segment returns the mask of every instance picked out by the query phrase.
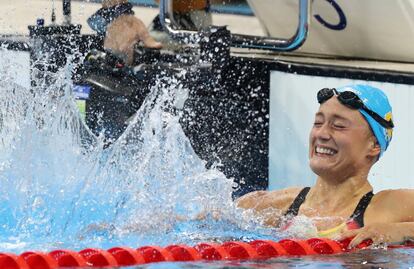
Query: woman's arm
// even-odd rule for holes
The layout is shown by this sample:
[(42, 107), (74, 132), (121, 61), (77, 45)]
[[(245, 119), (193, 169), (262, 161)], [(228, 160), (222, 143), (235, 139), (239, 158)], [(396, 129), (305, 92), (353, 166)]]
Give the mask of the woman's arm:
[(263, 223), (266, 225), (275, 227), (279, 226), (284, 214), (295, 198), (298, 194), (302, 188), (293, 187), (295, 188), (291, 188), (273, 191), (257, 191), (249, 193), (241, 197), (236, 201), (236, 205), (241, 208), (246, 209), (252, 210), (258, 217), (263, 219)]
[(351, 238), (354, 237), (350, 243), (348, 248), (353, 248), (365, 240), (371, 239), (374, 246), (384, 244), (394, 244), (396, 245), (403, 244), (408, 241), (414, 241), (414, 222), (401, 222), (399, 223), (377, 223), (368, 225), (360, 229), (346, 231), (342, 233), (339, 239)]

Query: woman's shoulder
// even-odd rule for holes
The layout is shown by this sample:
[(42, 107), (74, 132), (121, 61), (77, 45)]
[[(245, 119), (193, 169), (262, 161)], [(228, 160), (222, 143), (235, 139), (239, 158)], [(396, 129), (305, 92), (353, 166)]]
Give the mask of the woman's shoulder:
[(414, 190), (410, 189), (388, 189), (376, 193), (372, 200), (370, 207), (372, 213), (373, 213), (378, 217), (384, 218), (395, 221), (411, 221), (412, 212), (414, 212)]
[(284, 209), (290, 205), (290, 204), (295, 198), (303, 188), (299, 187), (290, 187), (290, 188), (268, 191), (255, 191), (247, 194), (241, 197), (237, 201), (237, 205), (242, 208), (248, 209), (253, 208), (257, 210), (262, 210), (271, 207), (275, 208)]
[(406, 198), (410, 199), (414, 198), (414, 189), (386, 189), (388, 190), (383, 190), (375, 194), (374, 198), (379, 202), (388, 202), (388, 200), (392, 200), (393, 201), (401, 199), (406, 199)]

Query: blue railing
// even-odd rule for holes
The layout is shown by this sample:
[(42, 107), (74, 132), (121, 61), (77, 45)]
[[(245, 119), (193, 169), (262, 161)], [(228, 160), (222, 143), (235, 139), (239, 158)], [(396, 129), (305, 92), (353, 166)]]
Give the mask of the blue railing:
[[(298, 27), (295, 34), (290, 39), (244, 35), (236, 34), (232, 34), (231, 39), (231, 46), (237, 47), (259, 49), (278, 51), (291, 51), (299, 48), (305, 41), (307, 37), (309, 25), (311, 9), (310, 0), (299, 0), (299, 20)], [(178, 25), (174, 21), (172, 5), (172, 0), (160, 0), (160, 20), (166, 32), (173, 38), (180, 42), (189, 44), (196, 43), (200, 40), (199, 32), (180, 29)]]

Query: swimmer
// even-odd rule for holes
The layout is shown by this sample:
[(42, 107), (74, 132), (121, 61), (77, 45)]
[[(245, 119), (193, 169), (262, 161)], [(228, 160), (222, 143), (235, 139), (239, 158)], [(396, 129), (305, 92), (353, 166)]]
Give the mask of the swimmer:
[[(401, 243), (414, 239), (414, 191), (406, 189), (392, 190), (386, 190), (373, 194), (373, 188), (368, 180), (369, 171), (385, 152), (391, 140), (393, 131), (392, 110), (386, 95), (379, 89), (366, 85), (351, 85), (335, 89), (324, 88), (318, 92), (317, 97), (320, 106), (315, 115), (314, 123), (309, 136), (309, 163), (312, 170), (317, 176), (316, 182), (312, 187), (300, 188), (296, 187), (272, 191), (258, 191), (247, 194), (237, 201), (239, 207), (246, 209), (251, 209), (260, 216), (265, 216), (265, 224), (278, 227), (283, 227), (283, 220), (293, 218), (299, 215), (311, 218), (319, 232), (319, 236), (340, 239), (353, 237), (349, 247), (353, 247), (365, 240), (371, 239), (374, 245)], [(263, 212), (273, 208), (283, 212), (269, 216)]]

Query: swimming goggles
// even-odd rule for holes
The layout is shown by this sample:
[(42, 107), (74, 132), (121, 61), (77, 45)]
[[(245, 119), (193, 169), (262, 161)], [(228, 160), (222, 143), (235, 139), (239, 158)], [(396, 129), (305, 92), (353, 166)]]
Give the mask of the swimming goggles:
[(334, 88), (322, 88), (317, 94), (317, 99), (319, 104), (323, 103), (330, 99), (332, 96), (336, 95), (340, 103), (350, 108), (355, 109), (360, 109), (364, 111), (372, 117), (376, 121), (382, 126), (387, 129), (392, 129), (394, 126), (393, 122), (390, 118), (389, 122), (375, 112), (366, 107), (362, 100), (361, 100), (357, 94), (351, 91), (347, 91), (339, 92)]

